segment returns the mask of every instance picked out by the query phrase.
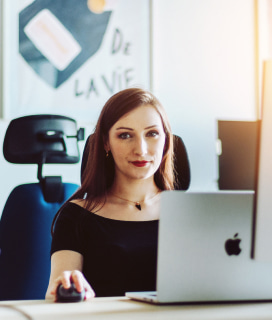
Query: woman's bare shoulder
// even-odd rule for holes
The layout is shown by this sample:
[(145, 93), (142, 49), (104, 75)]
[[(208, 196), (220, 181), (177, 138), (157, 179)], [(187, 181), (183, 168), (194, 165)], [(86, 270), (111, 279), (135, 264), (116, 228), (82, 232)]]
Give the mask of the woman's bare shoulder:
[(89, 211), (93, 212), (93, 213), (101, 210), (103, 206), (104, 205), (100, 205), (98, 201), (98, 205), (96, 205), (92, 206), (92, 204), (90, 205), (86, 199), (72, 199), (74, 200), (70, 200), (69, 202), (77, 205)]
[(73, 203), (79, 205), (79, 206), (84, 207), (86, 206), (86, 200), (84, 199), (74, 199), (69, 202)]

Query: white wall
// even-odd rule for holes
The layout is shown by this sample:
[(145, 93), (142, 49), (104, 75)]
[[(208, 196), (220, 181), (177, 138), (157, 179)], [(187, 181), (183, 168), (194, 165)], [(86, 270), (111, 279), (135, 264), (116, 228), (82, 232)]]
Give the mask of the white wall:
[[(260, 88), (262, 87), (263, 71), (263, 62), (266, 60), (271, 60), (272, 58), (272, 18), (271, 20), (272, 14), (272, 0), (258, 0), (259, 7), (258, 5), (259, 35), (259, 84)], [(262, 95), (260, 93), (260, 107), (261, 105), (261, 99)]]
[(212, 190), (217, 188), (218, 171), (217, 166), (217, 157), (215, 151), (215, 143), (217, 132), (216, 119), (236, 119), (255, 120), (255, 107), (256, 109), (254, 38), (254, 0), (173, 0), (169, 1), (155, 0), (154, 5), (154, 91), (168, 111), (173, 132), (182, 136), (188, 149), (192, 172), (191, 190)]
[[(217, 158), (215, 150), (216, 130), (216, 119), (237, 119), (254, 120), (256, 105), (254, 38), (254, 0), (153, 0), (153, 88), (154, 92), (164, 105), (168, 113), (173, 131), (184, 139), (188, 150), (191, 165), (192, 175), (191, 190), (215, 190), (217, 186), (216, 182), (218, 177)], [(15, 165), (7, 163), (0, 151), (0, 213), (8, 195), (14, 186), (24, 183), (36, 181), (37, 168), (33, 165)], [(64, 180), (79, 183), (80, 164), (60, 166), (46, 165), (44, 174), (61, 174)], [(0, 142), (2, 143), (8, 123), (2, 120), (0, 124)], [(92, 130), (91, 126), (84, 124), (87, 128), (87, 134)], [(81, 150), (84, 143), (80, 143)]]

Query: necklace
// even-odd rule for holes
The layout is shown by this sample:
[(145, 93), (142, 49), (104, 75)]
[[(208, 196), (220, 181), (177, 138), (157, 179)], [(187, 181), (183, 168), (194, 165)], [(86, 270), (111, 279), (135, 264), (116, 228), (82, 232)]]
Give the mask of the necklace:
[[(126, 201), (130, 203), (133, 203), (136, 208), (141, 211), (142, 210), (141, 203), (144, 202), (145, 202), (145, 200), (141, 201), (132, 201), (118, 196), (112, 193), (111, 194), (111, 195), (122, 200)], [(159, 190), (155, 195), (148, 199), (146, 200), (150, 200), (156, 197), (160, 192)]]

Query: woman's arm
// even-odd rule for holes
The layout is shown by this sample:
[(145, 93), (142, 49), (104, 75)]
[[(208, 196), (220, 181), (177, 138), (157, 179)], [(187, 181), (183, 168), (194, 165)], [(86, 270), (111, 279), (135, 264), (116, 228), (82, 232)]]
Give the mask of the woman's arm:
[(76, 289), (80, 292), (85, 289), (86, 293), (86, 299), (90, 299), (96, 295), (90, 285), (85, 278), (82, 273), (83, 263), (83, 256), (79, 253), (74, 251), (68, 250), (62, 250), (54, 253), (51, 258), (51, 273), (48, 288), (46, 294), (46, 299), (56, 300), (56, 290), (59, 284), (63, 284), (64, 288), (69, 288), (72, 280), (76, 287)]

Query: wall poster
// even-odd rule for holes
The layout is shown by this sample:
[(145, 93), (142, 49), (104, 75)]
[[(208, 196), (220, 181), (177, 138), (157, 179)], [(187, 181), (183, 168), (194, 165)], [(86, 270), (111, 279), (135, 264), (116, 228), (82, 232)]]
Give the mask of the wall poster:
[(4, 5), (3, 10), (4, 26), (3, 30), (5, 47), (4, 56), (4, 117), (10, 119), (25, 115), (47, 113), (65, 115), (74, 118), (79, 121), (96, 121), (102, 106), (109, 97), (120, 90), (133, 86), (139, 86), (146, 89), (150, 89), (150, 4), (148, 0), (23, 0), (2, 0)]

